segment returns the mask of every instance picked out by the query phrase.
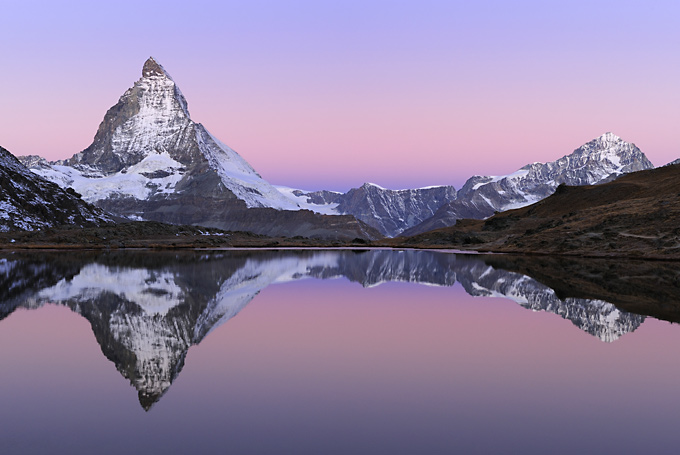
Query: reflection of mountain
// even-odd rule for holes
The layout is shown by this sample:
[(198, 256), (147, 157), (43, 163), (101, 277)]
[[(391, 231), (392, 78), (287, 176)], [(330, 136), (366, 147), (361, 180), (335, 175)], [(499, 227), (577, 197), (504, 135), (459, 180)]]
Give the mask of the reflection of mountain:
[(164, 394), (182, 369), (188, 349), (217, 327), (237, 314), (264, 288), (271, 284), (306, 278), (330, 278), (343, 277), (367, 287), (390, 281), (398, 281), (447, 286), (460, 282), (468, 293), (475, 296), (498, 296), (510, 298), (526, 308), (551, 312), (569, 320), (583, 330), (605, 341), (612, 341), (638, 327), (645, 317), (622, 311), (605, 301), (560, 297), (550, 288), (525, 275), (488, 266), (489, 259), (481, 256), (466, 256), (426, 251), (399, 251), (383, 250), (361, 251), (308, 251), (281, 251), (153, 253), (91, 253), (82, 257), (60, 254), (12, 255), (0, 260), (0, 318), (9, 315), (16, 307), (36, 308), (48, 302), (65, 305), (88, 320), (104, 354), (139, 392), (140, 403), (147, 410)]
[(626, 333), (634, 331), (644, 321), (645, 317), (621, 311), (613, 304), (600, 300), (594, 300), (571, 298), (559, 299), (554, 290), (525, 275), (509, 272), (479, 263), (459, 272), (458, 279), (469, 294), (475, 296), (500, 297), (509, 298), (525, 308), (535, 311), (545, 311), (556, 314), (570, 321), (582, 330), (606, 342), (614, 341)]

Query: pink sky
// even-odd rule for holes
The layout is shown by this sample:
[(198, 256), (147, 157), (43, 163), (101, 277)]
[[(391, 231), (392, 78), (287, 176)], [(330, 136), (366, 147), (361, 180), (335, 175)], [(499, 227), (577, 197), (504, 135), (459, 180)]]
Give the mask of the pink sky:
[(680, 34), (675, 22), (680, 13), (677, 2), (617, 2), (601, 0), (554, 6), (535, 1), (503, 2), (381, 1), (331, 3), (310, 1), (221, 3), (200, 1), (188, 11), (182, 2), (121, 2), (104, 6), (75, 1), (55, 6), (50, 2), (11, 2), (0, 19), (5, 35), (13, 39), (4, 43), (0, 120), (0, 144), (17, 155), (36, 154), (52, 159), (66, 158), (88, 146), (105, 113), (139, 77), (144, 60), (153, 54), (170, 72), (188, 100), (192, 118), (242, 155), (270, 182), (304, 188), (346, 190), (369, 180), (391, 189), (453, 183), (458, 188), (471, 174), (507, 174), (530, 162), (555, 160), (608, 130), (639, 146), (657, 166), (680, 157), (680, 139), (677, 135), (680, 65), (676, 48)]

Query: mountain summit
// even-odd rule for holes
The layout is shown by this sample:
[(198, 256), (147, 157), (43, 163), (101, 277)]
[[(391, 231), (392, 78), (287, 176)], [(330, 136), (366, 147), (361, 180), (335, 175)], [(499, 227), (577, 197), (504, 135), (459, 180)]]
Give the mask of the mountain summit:
[(159, 64), (153, 57), (149, 57), (146, 61), (143, 66), (142, 73), (142, 77), (146, 77), (157, 76), (166, 77), (171, 79), (170, 75), (165, 70), (162, 65)]

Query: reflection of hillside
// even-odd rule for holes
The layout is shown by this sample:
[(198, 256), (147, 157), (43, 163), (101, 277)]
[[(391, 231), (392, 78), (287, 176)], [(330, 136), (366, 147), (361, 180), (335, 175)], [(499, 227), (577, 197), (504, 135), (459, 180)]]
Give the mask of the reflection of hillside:
[[(37, 308), (48, 302), (64, 305), (87, 319), (103, 352), (139, 392), (140, 403), (147, 410), (165, 393), (182, 369), (188, 349), (217, 327), (237, 314), (263, 289), (271, 284), (307, 278), (325, 279), (343, 277), (367, 287), (393, 281), (449, 286), (459, 282), (470, 295), (508, 298), (529, 309), (554, 313), (604, 341), (612, 341), (637, 328), (645, 317), (623, 311), (609, 303), (583, 294), (564, 299), (559, 293), (524, 274), (505, 270), (519, 267), (508, 257), (459, 256), (429, 251), (395, 251), (387, 250), (291, 251), (263, 251), (156, 253), (146, 252), (90, 253), (83, 255), (44, 254), (38, 255), (11, 255), (0, 259), (0, 315), (6, 316), (18, 307)], [(505, 261), (504, 267), (488, 265), (494, 261)]]

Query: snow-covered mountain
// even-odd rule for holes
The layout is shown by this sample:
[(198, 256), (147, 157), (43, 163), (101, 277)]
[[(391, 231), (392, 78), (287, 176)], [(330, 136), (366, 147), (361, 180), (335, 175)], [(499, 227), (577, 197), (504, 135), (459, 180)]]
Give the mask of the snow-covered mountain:
[(89, 202), (97, 202), (111, 198), (149, 199), (178, 192), (189, 183), (190, 177), (209, 171), (223, 188), (217, 187), (213, 191), (228, 190), (249, 207), (266, 207), (295, 210), (300, 208), (283, 195), (259, 175), (241, 156), (212, 136), (202, 125), (191, 120), (186, 100), (175, 82), (165, 69), (150, 57), (144, 64), (141, 77), (106, 114), (91, 145), (83, 151), (55, 166), (52, 173), (42, 172), (53, 180), (60, 180), (80, 193)]
[(581, 146), (572, 153), (552, 162), (530, 164), (509, 175), (501, 176), (475, 176), (469, 179), (457, 193), (457, 199), (441, 206), (433, 216), (420, 224), (404, 231), (402, 235), (414, 235), (440, 228), (454, 225), (457, 220), (465, 218), (481, 219), (491, 216), (497, 211), (504, 211), (529, 205), (551, 195), (561, 183), (571, 186), (591, 185), (610, 181), (621, 175), (654, 167), (639, 148), (611, 133), (607, 133)]
[(98, 226), (111, 222), (110, 218), (99, 209), (86, 203), (72, 190), (65, 190), (57, 185), (42, 178), (30, 171), (9, 152), (0, 146), (0, 232), (15, 230), (29, 231), (61, 225), (90, 226)]
[(135, 220), (148, 220), (182, 224), (194, 224), (233, 230), (246, 230), (260, 234), (355, 238), (376, 238), (381, 235), (349, 216), (331, 218), (306, 211), (293, 199), (282, 193), (259, 175), (241, 156), (210, 134), (202, 125), (191, 120), (185, 98), (177, 85), (165, 69), (150, 57), (144, 64), (141, 78), (121, 96), (117, 104), (108, 110), (90, 146), (70, 159), (51, 163), (34, 156), (21, 158), (37, 174), (66, 188), (71, 188), (82, 195), (85, 200), (116, 215)]

